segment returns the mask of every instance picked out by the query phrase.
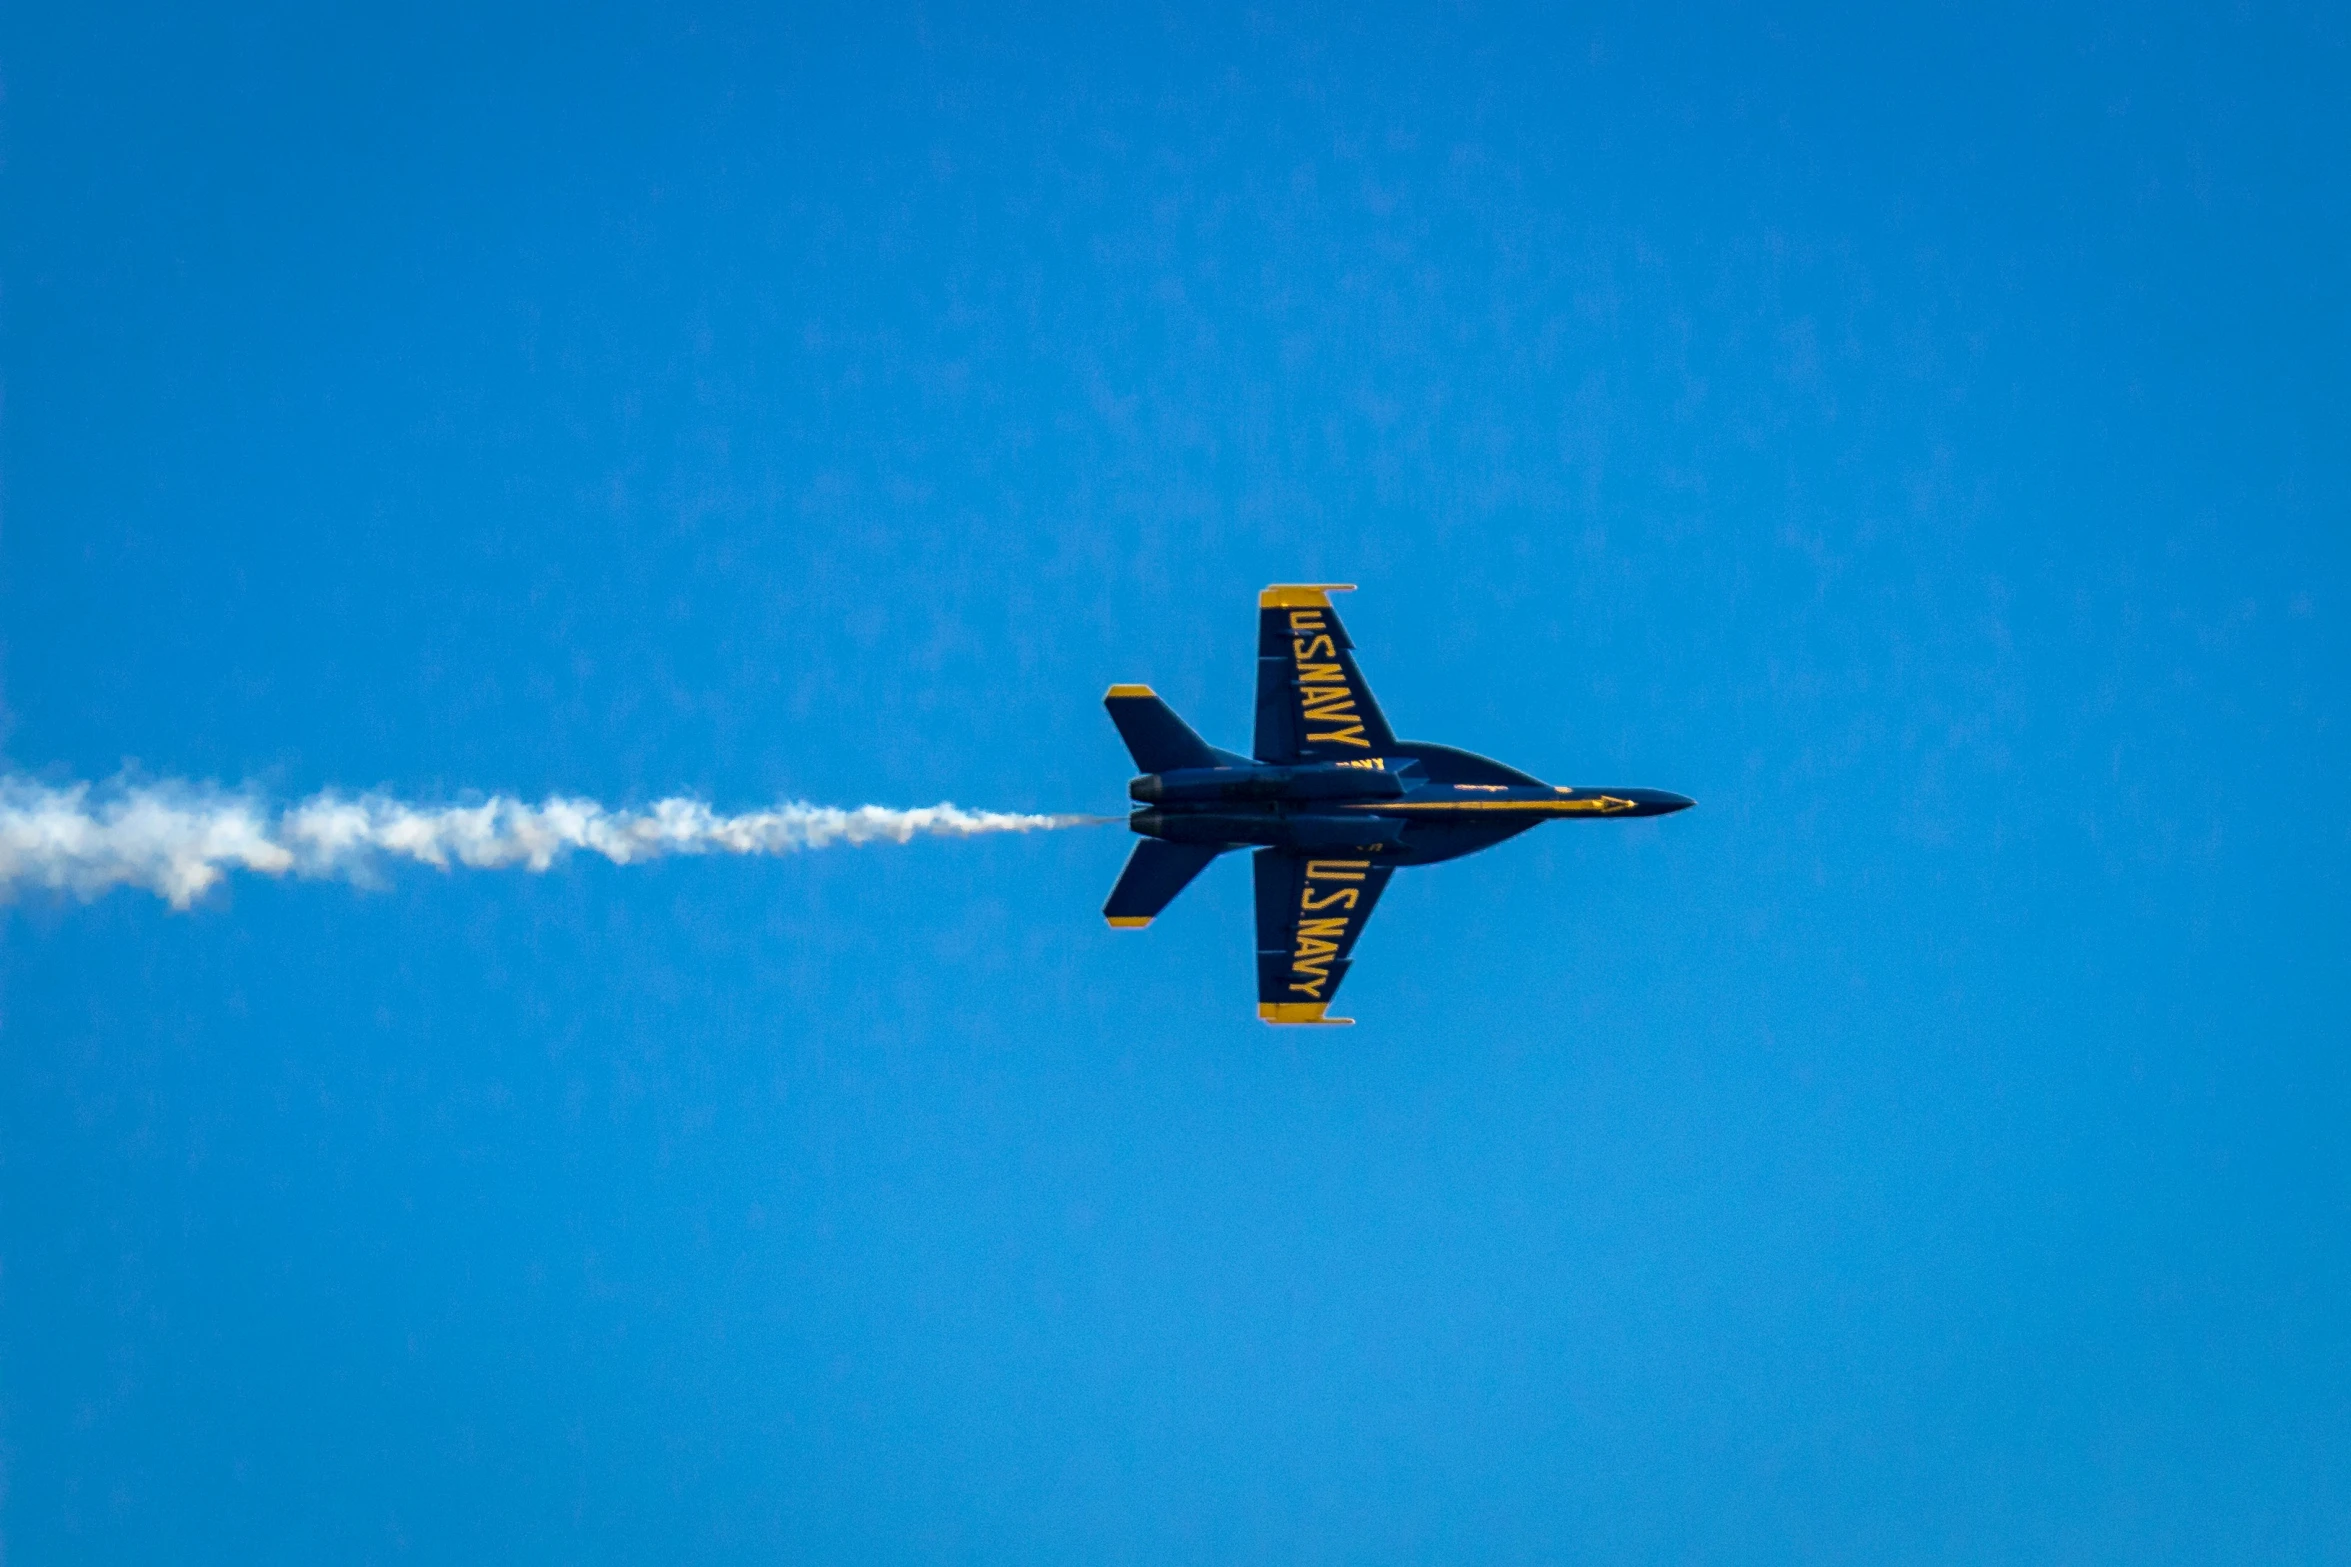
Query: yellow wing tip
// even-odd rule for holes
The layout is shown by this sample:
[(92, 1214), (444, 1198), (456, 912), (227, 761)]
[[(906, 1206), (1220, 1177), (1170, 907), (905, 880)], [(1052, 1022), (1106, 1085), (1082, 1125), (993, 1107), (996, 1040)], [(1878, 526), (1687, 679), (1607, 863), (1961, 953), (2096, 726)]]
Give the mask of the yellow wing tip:
[(1156, 692), (1147, 684), (1113, 684), (1107, 690), (1105, 700), (1128, 698), (1156, 698)]
[(1274, 584), (1262, 589), (1260, 596), (1260, 609), (1316, 606), (1329, 608), (1327, 594), (1331, 592), (1355, 591), (1355, 584), (1333, 583), (1313, 584)]
[(1355, 1019), (1330, 1017), (1325, 1015), (1327, 1003), (1260, 1003), (1258, 1010), (1261, 1021), (1271, 1025), (1353, 1025)]
[(1121, 929), (1137, 929), (1149, 926), (1153, 921), (1153, 917), (1131, 917), (1105, 916), (1109, 926)]

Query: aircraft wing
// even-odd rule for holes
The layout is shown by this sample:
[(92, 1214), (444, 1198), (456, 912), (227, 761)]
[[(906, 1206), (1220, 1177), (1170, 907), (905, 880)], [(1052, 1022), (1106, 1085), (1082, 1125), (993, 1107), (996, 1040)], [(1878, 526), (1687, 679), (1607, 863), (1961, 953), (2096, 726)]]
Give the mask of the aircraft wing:
[(1378, 864), (1360, 851), (1340, 850), (1321, 855), (1268, 847), (1254, 853), (1259, 1015), (1268, 1024), (1345, 1023), (1353, 1021), (1325, 1014), (1349, 967), (1352, 949), (1395, 868)]
[(1379, 758), (1396, 740), (1355, 663), (1351, 642), (1329, 600), (1329, 592), (1348, 590), (1337, 584), (1272, 585), (1261, 592), (1259, 652), (1254, 755), (1257, 761), (1273, 764)]

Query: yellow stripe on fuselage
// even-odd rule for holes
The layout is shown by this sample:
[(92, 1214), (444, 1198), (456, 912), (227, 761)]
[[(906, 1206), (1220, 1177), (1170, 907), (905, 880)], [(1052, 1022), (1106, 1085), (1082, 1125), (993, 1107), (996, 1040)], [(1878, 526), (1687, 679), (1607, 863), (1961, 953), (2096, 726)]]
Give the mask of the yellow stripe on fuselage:
[(1616, 814), (1635, 809), (1637, 802), (1612, 795), (1584, 799), (1495, 801), (1387, 802), (1347, 805), (1346, 809), (1379, 813), (1447, 814), (1481, 812), (1512, 812), (1547, 815), (1588, 814)]

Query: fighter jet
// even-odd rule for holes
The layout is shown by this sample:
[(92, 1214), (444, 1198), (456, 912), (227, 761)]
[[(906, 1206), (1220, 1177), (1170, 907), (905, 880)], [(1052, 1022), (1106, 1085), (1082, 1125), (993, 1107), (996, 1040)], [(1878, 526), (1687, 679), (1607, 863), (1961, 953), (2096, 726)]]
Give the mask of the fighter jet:
[(1394, 871), (1470, 855), (1552, 819), (1614, 819), (1668, 814), (1691, 807), (1691, 798), (1658, 789), (1557, 787), (1490, 759), (1451, 747), (1396, 739), (1356, 664), (1352, 644), (1327, 596), (1349, 584), (1280, 584), (1260, 593), (1254, 748), (1250, 757), (1210, 746), (1145, 684), (1112, 685), (1104, 704), (1142, 775), (1129, 784), (1137, 843), (1103, 910), (1111, 927), (1144, 928), (1214, 859), (1231, 850), (1254, 847), (1259, 1017), (1269, 1024), (1347, 1024), (1355, 1020), (1327, 1015), (1366, 922)]

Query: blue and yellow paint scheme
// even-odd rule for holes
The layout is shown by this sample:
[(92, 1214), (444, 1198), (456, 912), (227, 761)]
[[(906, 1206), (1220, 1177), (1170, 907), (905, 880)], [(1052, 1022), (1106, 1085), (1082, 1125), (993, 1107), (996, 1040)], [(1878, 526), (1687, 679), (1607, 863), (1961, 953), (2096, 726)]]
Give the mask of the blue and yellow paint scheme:
[(1272, 1024), (1344, 1024), (1328, 1012), (1374, 904), (1397, 869), (1460, 858), (1552, 820), (1658, 816), (1689, 808), (1693, 800), (1661, 789), (1557, 787), (1497, 762), (1452, 747), (1397, 739), (1365, 681), (1330, 596), (1349, 584), (1278, 584), (1260, 593), (1255, 738), (1250, 756), (1211, 747), (1144, 684), (1113, 685), (1104, 703), (1141, 773), (1130, 784), (1132, 830), (1142, 836), (1104, 908), (1112, 927), (1144, 928), (1218, 855), (1253, 848), (1260, 1018)]

